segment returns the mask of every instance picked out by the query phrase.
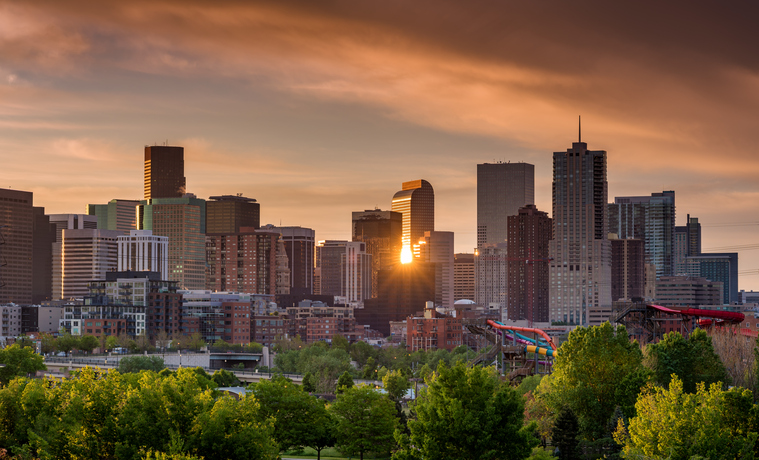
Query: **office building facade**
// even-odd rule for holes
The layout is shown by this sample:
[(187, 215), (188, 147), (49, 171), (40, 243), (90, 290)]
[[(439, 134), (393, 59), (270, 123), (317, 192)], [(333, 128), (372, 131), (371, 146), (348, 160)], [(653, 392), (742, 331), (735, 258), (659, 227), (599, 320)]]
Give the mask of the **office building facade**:
[(505, 243), (507, 238), (507, 218), (518, 214), (519, 208), (535, 203), (534, 165), (525, 163), (486, 163), (477, 165), (477, 248), (490, 244)]
[(97, 228), (105, 230), (119, 230), (125, 233), (137, 229), (137, 217), (136, 207), (142, 203), (137, 200), (132, 200), (114, 199), (105, 204), (88, 204), (86, 208), (86, 214), (97, 217)]
[(445, 231), (427, 231), (419, 242), (419, 255), (418, 260), (428, 263), (434, 264), (436, 268), (435, 285), (435, 296), (434, 301), (436, 306), (440, 306), (449, 311), (452, 311), (454, 307), (454, 233)]
[(585, 325), (589, 322), (591, 310), (611, 310), (611, 247), (608, 237), (608, 193), (606, 151), (589, 151), (585, 142), (576, 142), (565, 152), (555, 152), (553, 156), (553, 238), (550, 244), (550, 255), (552, 259), (549, 270), (550, 280), (549, 321)]
[(282, 227), (278, 227), (271, 225), (261, 227), (262, 231), (279, 233), (286, 252), (290, 273), (290, 294), (307, 295), (312, 294), (313, 290), (315, 233), (313, 229), (294, 226)]
[(153, 235), (158, 236), (168, 237), (168, 280), (177, 282), (180, 289), (204, 289), (206, 285), (205, 207), (205, 200), (199, 199), (190, 193), (180, 198), (156, 198), (145, 201), (137, 207), (139, 230), (151, 230)]
[(118, 238), (122, 233), (118, 231), (91, 229), (64, 229), (62, 233), (62, 240), (60, 244), (60, 253), (58, 259), (54, 261), (59, 267), (54, 267), (53, 300), (79, 298), (83, 298), (89, 294), (89, 283), (94, 280), (106, 279), (106, 274), (116, 270), (118, 266)]
[(702, 254), (686, 257), (685, 261), (687, 276), (704, 278), (714, 282), (721, 282), (723, 291), (722, 294), (722, 300), (724, 304), (730, 304), (741, 301), (738, 285), (738, 253), (700, 253)]
[(357, 242), (362, 242), (366, 244), (366, 252), (372, 256), (372, 297), (376, 297), (377, 293), (378, 272), (400, 262), (400, 254), (402, 246), (402, 213), (393, 211), (384, 211), (376, 209), (352, 213), (352, 241)]
[(168, 251), (169, 241), (168, 237), (162, 236), (154, 236), (150, 230), (131, 230), (128, 235), (121, 235), (117, 237), (118, 245), (118, 271), (123, 272), (127, 271), (144, 272), (156, 272), (160, 273), (162, 279), (167, 280), (169, 271)]
[(507, 319), (507, 294), (508, 290), (507, 269), (508, 260), (507, 255), (507, 242), (497, 244), (488, 244), (475, 250), (474, 264), (475, 274), (475, 302), (489, 311), (497, 310), (501, 315), (502, 320)]
[(611, 284), (613, 301), (629, 301), (646, 297), (646, 254), (644, 241), (639, 239), (621, 239), (611, 238), (612, 259)]
[(546, 213), (538, 210), (535, 205), (528, 205), (519, 209), (517, 215), (508, 217), (507, 250), (508, 296), (507, 313), (510, 320), (527, 320), (529, 324), (536, 322), (547, 322), (549, 317), (549, 243), (552, 233), (552, 222)]
[(402, 183), (402, 190), (393, 195), (392, 204), (392, 211), (398, 212), (402, 215), (401, 238), (402, 249), (406, 248), (413, 253), (414, 247), (427, 231), (434, 231), (435, 204), (433, 187), (425, 180), (420, 179)]
[(186, 180), (184, 174), (184, 148), (176, 146), (145, 146), (144, 157), (144, 200), (159, 198), (181, 198), (186, 192)]
[(241, 228), (246, 227), (256, 229), (260, 227), (260, 204), (254, 199), (245, 197), (238, 195), (225, 195), (221, 196), (212, 196), (206, 203), (206, 233), (225, 234), (239, 233)]
[(33, 193), (29, 192), (6, 189), (0, 189), (0, 304), (7, 303), (28, 304), (32, 302), (33, 256), (33, 240), (34, 228), (33, 205)]
[(277, 242), (280, 234), (273, 232), (261, 232), (252, 227), (242, 227), (238, 233), (225, 234), (209, 233), (207, 237), (207, 262), (209, 269), (209, 289), (215, 291), (230, 291), (253, 294), (275, 295), (276, 291), (277, 274), (276, 267)]
[(657, 276), (672, 276), (676, 270), (675, 265), (675, 242), (676, 236), (675, 227), (675, 191), (665, 191), (658, 193), (654, 193), (650, 196), (616, 197), (615, 202), (608, 205), (609, 225), (609, 232), (616, 234), (620, 240), (633, 239), (639, 239), (644, 242), (646, 261), (657, 265)]
[(474, 253), (458, 253), (454, 255), (454, 302), (461, 300), (468, 300), (473, 301), (475, 297), (475, 278), (474, 257)]

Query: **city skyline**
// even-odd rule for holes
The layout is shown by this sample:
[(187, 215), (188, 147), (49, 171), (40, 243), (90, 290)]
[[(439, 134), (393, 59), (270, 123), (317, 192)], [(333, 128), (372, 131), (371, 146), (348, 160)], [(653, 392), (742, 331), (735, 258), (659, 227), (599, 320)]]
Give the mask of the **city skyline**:
[[(441, 4), (430, 16), (431, 4), (375, 6), (336, 2), (320, 10), (304, 2), (219, 3), (139, 2), (93, 7), (85, 2), (64, 6), (54, 3), (0, 4), (0, 95), (0, 149), (4, 166), (0, 186), (34, 192), (34, 204), (50, 214), (83, 213), (86, 204), (142, 197), (142, 151), (145, 144), (185, 146), (187, 190), (201, 198), (240, 193), (261, 203), (261, 223), (314, 228), (318, 239), (351, 239), (351, 212), (377, 207), (386, 211), (399, 182), (424, 178), (436, 189), (436, 229), (456, 232), (456, 252), (472, 252), (476, 246), (476, 164), (497, 161), (534, 163), (536, 206), (542, 210), (551, 210), (551, 154), (576, 140), (577, 115), (584, 115), (584, 141), (608, 152), (609, 203), (617, 196), (641, 196), (668, 189), (677, 192), (677, 225), (684, 225), (686, 214), (700, 218), (704, 252), (731, 252), (730, 246), (757, 245), (756, 226), (732, 224), (759, 221), (758, 159), (754, 154), (759, 62), (751, 49), (756, 5), (741, 5), (729, 10), (698, 3), (657, 5), (655, 21), (647, 4), (629, 5), (623, 14), (600, 2), (572, 5)], [(740, 288), (759, 290), (759, 250), (740, 251), (740, 272), (756, 271), (757, 275), (740, 277)], [(572, 32), (580, 23), (583, 34)]]

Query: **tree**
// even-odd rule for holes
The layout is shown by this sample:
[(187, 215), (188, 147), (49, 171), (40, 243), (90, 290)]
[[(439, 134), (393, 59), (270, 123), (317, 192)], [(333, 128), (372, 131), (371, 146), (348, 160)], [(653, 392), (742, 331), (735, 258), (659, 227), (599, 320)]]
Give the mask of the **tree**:
[(25, 377), (38, 371), (46, 369), (42, 356), (35, 353), (32, 347), (22, 347), (17, 344), (15, 344), (0, 350), (0, 362), (3, 366), (0, 369), (0, 386), (6, 385), (15, 377)]
[(719, 357), (714, 350), (711, 339), (703, 329), (695, 329), (686, 340), (679, 332), (672, 332), (665, 334), (660, 342), (648, 345), (646, 349), (646, 365), (653, 371), (654, 381), (667, 387), (673, 375), (677, 375), (682, 382), (685, 391), (691, 393), (696, 391), (696, 387), (699, 382), (704, 382), (707, 386), (715, 382), (729, 383), (729, 377), (725, 368)]
[(302, 390), (308, 393), (312, 393), (316, 392), (316, 387), (313, 374), (311, 372), (307, 372), (304, 376), (302, 380)]
[(206, 346), (206, 342), (204, 340), (202, 336), (199, 332), (196, 332), (191, 335), (187, 344), (188, 348), (192, 350), (197, 351)]
[(308, 446), (313, 447), (320, 455), (321, 449), (334, 444), (331, 434), (332, 421), (322, 402), (300, 389), (290, 380), (281, 376), (268, 380), (262, 380), (253, 387), (253, 394), (260, 405), (259, 416), (260, 420), (274, 419), (273, 434), (275, 440), (279, 446), (280, 450), (286, 450), (293, 447)]
[(362, 385), (357, 387), (347, 388), (341, 393), (337, 395), (337, 399), (329, 408), (330, 412), (336, 417), (336, 423), (335, 432), (338, 446), (342, 451), (351, 456), (358, 454), (362, 460), (365, 453), (374, 452), (387, 455), (394, 444), (393, 434), (396, 426), (396, 421), (394, 404), (384, 395), (376, 391), (373, 387)]
[(703, 383), (697, 384), (696, 392), (692, 394), (684, 391), (683, 383), (676, 375), (671, 378), (668, 388), (651, 385), (647, 386), (641, 394), (636, 405), (637, 416), (631, 419), (627, 429), (620, 423), (614, 437), (622, 446), (626, 458), (642, 458), (683, 460), (698, 456), (713, 459), (753, 458), (753, 450), (757, 439), (756, 424), (752, 427), (748, 420), (753, 410), (744, 411), (734, 410), (742, 406), (744, 410), (753, 406), (751, 391), (736, 388), (725, 393), (717, 383), (707, 388)]
[(78, 348), (79, 342), (79, 338), (70, 334), (71, 333), (66, 332), (61, 336), (57, 338), (56, 345), (58, 350), (62, 352), (69, 353), (74, 349)]
[(157, 373), (158, 372), (165, 368), (164, 360), (160, 357), (156, 356), (127, 356), (119, 360), (119, 372), (124, 373), (136, 373), (146, 369)]
[(99, 341), (97, 337), (90, 335), (86, 335), (81, 337), (78, 344), (79, 349), (88, 353), (93, 353), (91, 352), (100, 345)]
[(382, 379), (383, 385), (389, 396), (394, 402), (399, 402), (403, 399), (407, 392), (411, 387), (411, 383), (406, 375), (398, 369), (387, 373)]
[(756, 394), (757, 392), (754, 351), (755, 346), (755, 342), (747, 340), (739, 330), (740, 326), (725, 326), (721, 327), (714, 327), (707, 330), (708, 335), (712, 340), (712, 344), (715, 352), (719, 357), (724, 366), (733, 385), (742, 387), (751, 390)]
[(57, 348), (56, 339), (52, 334), (48, 333), (41, 333), (39, 337), (41, 344), (41, 350), (43, 354), (53, 353)]
[(241, 383), (234, 373), (227, 371), (223, 369), (218, 369), (220, 370), (216, 370), (212, 376), (212, 380), (215, 382), (218, 387), (231, 387), (240, 386)]
[(349, 352), (351, 347), (349, 341), (343, 336), (339, 334), (335, 334), (332, 338), (331, 346), (334, 348), (342, 349), (347, 352)]
[(170, 339), (168, 333), (164, 330), (159, 330), (155, 337), (155, 344), (157, 348), (164, 352), (167, 347), (168, 347), (170, 343)]
[(581, 436), (589, 440), (596, 439), (607, 436), (606, 424), (618, 403), (617, 398), (618, 389), (628, 376), (642, 369), (643, 355), (637, 342), (629, 340), (625, 326), (619, 326), (615, 329), (607, 322), (600, 326), (587, 327), (578, 327), (570, 333), (567, 341), (562, 344), (554, 363), (552, 376), (542, 379), (534, 394), (537, 399), (542, 399), (556, 415), (564, 407), (569, 407), (578, 418)]
[(354, 385), (353, 379), (348, 371), (345, 371), (339, 378), (337, 382), (337, 393), (341, 393), (345, 391), (345, 389), (352, 388)]
[(112, 350), (118, 346), (118, 341), (117, 337), (113, 336), (108, 336), (105, 340), (105, 344), (106, 350)]
[(151, 344), (147, 335), (144, 330), (140, 335), (138, 335), (135, 341), (136, 348), (141, 352), (147, 351), (151, 348)]
[(350, 354), (352, 359), (357, 362), (360, 367), (364, 367), (366, 365), (369, 358), (374, 358), (378, 351), (371, 345), (363, 341), (359, 341), (351, 345)]
[(429, 460), (456, 458), (481, 459), (523, 459), (529, 456), (532, 449), (538, 442), (534, 435), (535, 425), (523, 426), (524, 406), (522, 398), (515, 390), (500, 380), (493, 368), (474, 367), (469, 369), (460, 361), (452, 369), (441, 363), (437, 371), (428, 381), (428, 387), (421, 390), (416, 405), (417, 420), (408, 421), (410, 436), (393, 458), (422, 458)]
[(552, 445), (559, 449), (559, 458), (563, 460), (575, 460), (580, 458), (578, 450), (578, 444), (579, 426), (577, 418), (570, 408), (564, 408), (559, 414), (555, 422), (552, 433)]

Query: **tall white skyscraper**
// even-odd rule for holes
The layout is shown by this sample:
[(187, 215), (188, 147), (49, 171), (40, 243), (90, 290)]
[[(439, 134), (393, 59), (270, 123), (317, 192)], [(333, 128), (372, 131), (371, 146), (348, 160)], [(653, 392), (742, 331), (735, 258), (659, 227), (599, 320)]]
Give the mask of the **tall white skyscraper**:
[(59, 268), (54, 266), (53, 293), (53, 300), (83, 297), (89, 293), (88, 282), (105, 279), (106, 273), (117, 269), (117, 258), (118, 252), (117, 237), (123, 233), (119, 231), (88, 229), (64, 229), (62, 233), (61, 250), (58, 258), (54, 260), (54, 264), (59, 264)]
[(168, 280), (168, 250), (169, 238), (164, 236), (154, 236), (150, 230), (133, 230), (127, 235), (122, 235), (118, 237), (118, 271), (152, 271), (161, 273), (161, 280)]
[(587, 144), (578, 140), (567, 152), (554, 152), (553, 201), (553, 238), (550, 243), (550, 294), (549, 321), (576, 324), (588, 324), (591, 314), (598, 316), (600, 311), (611, 310), (611, 245), (608, 239), (608, 217), (607, 200), (608, 192), (606, 151), (587, 151)]

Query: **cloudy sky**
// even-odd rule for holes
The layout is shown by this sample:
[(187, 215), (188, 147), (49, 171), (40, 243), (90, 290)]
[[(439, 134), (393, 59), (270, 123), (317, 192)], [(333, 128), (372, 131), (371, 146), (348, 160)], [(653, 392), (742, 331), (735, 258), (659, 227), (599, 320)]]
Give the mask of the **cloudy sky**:
[(257, 199), (262, 205), (262, 222), (313, 227), (319, 239), (349, 239), (351, 211), (388, 207), (402, 181), (425, 178), (436, 191), (436, 229), (455, 231), (457, 251), (471, 252), (476, 238), (476, 164), (496, 160), (535, 163), (537, 207), (551, 212), (551, 152), (565, 150), (577, 137), (577, 116), (583, 116), (583, 142), (608, 152), (609, 198), (675, 189), (679, 226), (689, 213), (702, 221), (704, 250), (740, 250), (740, 289), (759, 289), (759, 42), (757, 2), (709, 2), (509, 1), (375, 1), (251, 0), (10, 1), (0, 1), (0, 187), (34, 191), (36, 204), (56, 213), (83, 212), (85, 204), (142, 196), (142, 164), (144, 144), (184, 145), (188, 190), (201, 197), (240, 193)]

